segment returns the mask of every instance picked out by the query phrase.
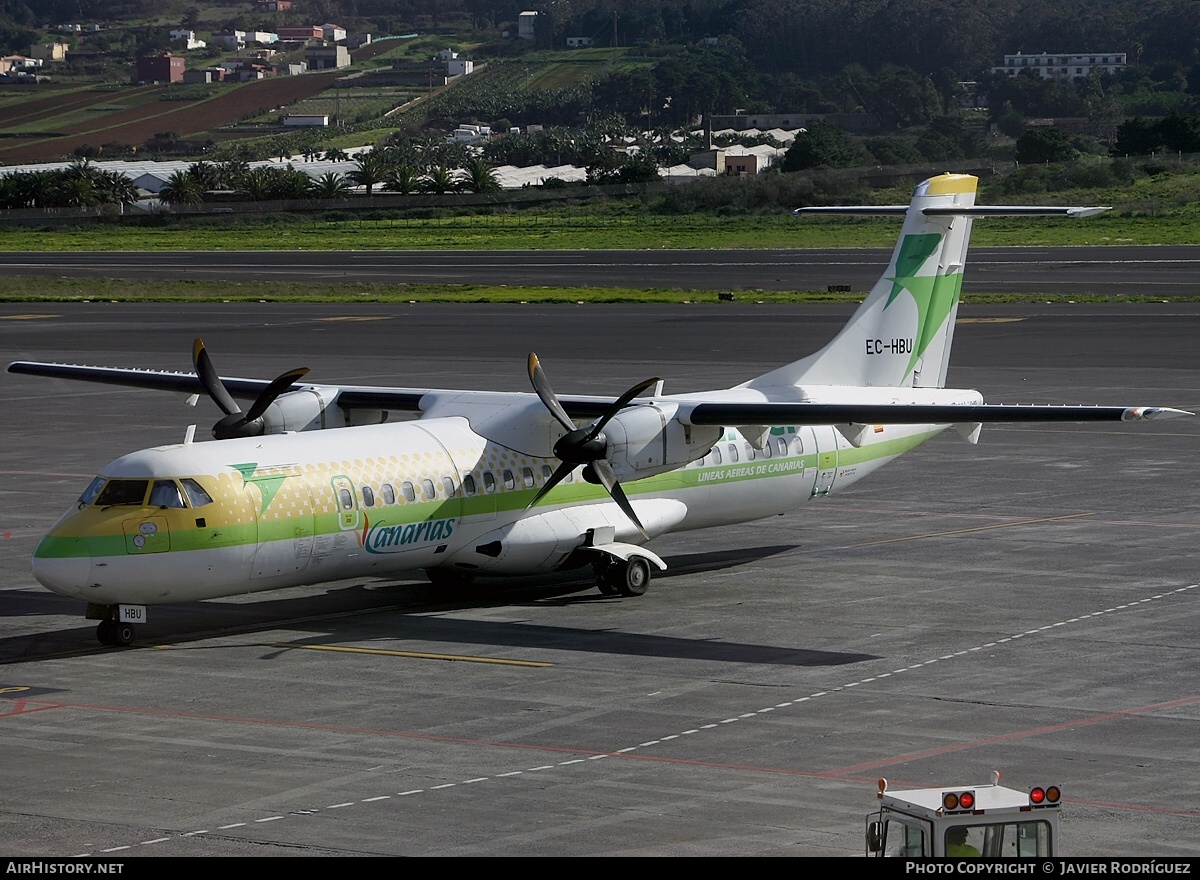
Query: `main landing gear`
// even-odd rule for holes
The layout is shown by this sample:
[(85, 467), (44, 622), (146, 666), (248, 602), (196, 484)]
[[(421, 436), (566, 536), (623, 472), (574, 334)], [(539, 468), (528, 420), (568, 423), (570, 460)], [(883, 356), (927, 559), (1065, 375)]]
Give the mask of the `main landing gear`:
[(135, 635), (135, 627), (131, 624), (123, 623), (110, 619), (104, 619), (97, 627), (96, 635), (100, 643), (107, 646), (129, 646), (133, 642)]
[(641, 596), (647, 591), (651, 578), (651, 569), (649, 561), (643, 557), (634, 555), (627, 560), (608, 558), (594, 565), (598, 587), (601, 593), (607, 596), (619, 595), (629, 597)]

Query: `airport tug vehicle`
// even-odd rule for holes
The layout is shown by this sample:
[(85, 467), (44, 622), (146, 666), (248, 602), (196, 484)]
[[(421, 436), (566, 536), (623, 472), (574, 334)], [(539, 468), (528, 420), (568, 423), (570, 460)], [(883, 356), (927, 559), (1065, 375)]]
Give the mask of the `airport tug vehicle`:
[(879, 779), (878, 786), (879, 810), (866, 816), (866, 856), (919, 858), (928, 857), (1049, 858), (1059, 855), (1059, 824), (1062, 796), (1058, 785), (1038, 786), (1023, 791), (1001, 786), (999, 772), (993, 771), (990, 784), (899, 790), (889, 790), (887, 779)]

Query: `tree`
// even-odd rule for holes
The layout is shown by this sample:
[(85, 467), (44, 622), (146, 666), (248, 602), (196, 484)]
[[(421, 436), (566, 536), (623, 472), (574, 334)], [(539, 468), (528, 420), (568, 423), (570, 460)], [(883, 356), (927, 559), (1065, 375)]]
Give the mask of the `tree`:
[(403, 194), (410, 194), (420, 189), (420, 174), (414, 166), (405, 161), (392, 168), (384, 184), (386, 190)]
[(197, 204), (203, 201), (202, 191), (200, 186), (195, 178), (185, 171), (176, 169), (170, 176), (158, 194), (159, 200), (171, 204)]
[(326, 199), (339, 199), (346, 198), (350, 195), (351, 187), (343, 174), (331, 171), (322, 175), (314, 181), (312, 192), (317, 198)]
[(1035, 164), (1068, 161), (1074, 158), (1076, 152), (1067, 133), (1059, 128), (1041, 126), (1029, 129), (1016, 140), (1016, 160), (1021, 163)]
[(807, 131), (798, 133), (794, 142), (785, 155), (781, 170), (787, 172), (822, 167), (854, 167), (864, 163), (865, 151), (858, 141), (834, 124), (823, 121), (810, 126)]
[(464, 186), (466, 190), (475, 193), (492, 193), (500, 191), (501, 187), (496, 177), (495, 170), (483, 159), (477, 157), (469, 160), (464, 169), (466, 176)]
[(386, 180), (390, 169), (390, 163), (388, 158), (382, 150), (372, 150), (358, 155), (356, 161), (357, 167), (348, 173), (348, 177), (355, 185), (365, 187), (367, 196), (373, 195), (373, 188)]
[(444, 194), (448, 192), (457, 192), (460, 188), (457, 172), (447, 166), (439, 165), (429, 170), (421, 183), (421, 187), (424, 191), (439, 194)]

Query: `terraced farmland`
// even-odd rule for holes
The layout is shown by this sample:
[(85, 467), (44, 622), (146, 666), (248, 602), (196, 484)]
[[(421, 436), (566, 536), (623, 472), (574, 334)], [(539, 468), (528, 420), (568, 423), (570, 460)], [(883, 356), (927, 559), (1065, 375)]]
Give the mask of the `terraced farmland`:
[[(49, 94), (39, 91), (27, 101), (0, 105), (2, 124), (0, 144), (0, 163), (17, 164), (58, 160), (83, 144), (121, 143), (140, 144), (160, 132), (173, 131), (185, 138), (200, 135), (258, 113), (312, 97), (330, 88), (345, 71), (327, 71), (289, 77), (279, 77), (238, 85), (209, 99), (193, 101), (168, 101), (156, 100), (168, 86), (145, 86), (114, 90), (59, 91)], [(15, 89), (4, 96), (28, 94)]]

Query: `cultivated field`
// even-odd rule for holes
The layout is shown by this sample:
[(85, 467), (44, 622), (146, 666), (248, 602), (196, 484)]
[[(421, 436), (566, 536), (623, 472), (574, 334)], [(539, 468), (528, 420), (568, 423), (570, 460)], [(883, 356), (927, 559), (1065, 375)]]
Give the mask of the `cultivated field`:
[[(187, 139), (236, 122), (248, 116), (310, 98), (330, 88), (346, 71), (326, 71), (290, 77), (279, 77), (238, 85), (214, 97), (195, 101), (153, 100), (166, 93), (170, 86), (137, 86), (114, 90), (110, 87), (72, 91), (41, 91), (42, 87), (14, 88), (3, 91), (4, 98), (28, 95), (28, 89), (40, 90), (34, 99), (0, 106), (8, 138), (0, 139), (0, 162), (8, 165), (59, 160), (81, 145), (114, 142), (139, 145), (160, 132), (172, 131)], [(23, 131), (35, 131), (28, 137), (11, 137)]]

